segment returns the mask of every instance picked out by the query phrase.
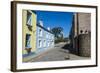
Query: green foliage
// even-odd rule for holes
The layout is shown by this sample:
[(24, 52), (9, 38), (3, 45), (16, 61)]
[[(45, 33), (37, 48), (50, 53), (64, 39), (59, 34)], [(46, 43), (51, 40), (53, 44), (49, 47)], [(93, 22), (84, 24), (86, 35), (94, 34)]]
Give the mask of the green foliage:
[(63, 35), (62, 31), (63, 33), (63, 28), (61, 27), (55, 27), (51, 29), (51, 32), (54, 34), (55, 38), (55, 43), (58, 43), (63, 41)]
[(64, 34), (62, 34), (63, 28), (61, 27), (55, 27), (51, 29), (51, 31), (55, 36), (55, 38), (60, 38), (58, 37)]

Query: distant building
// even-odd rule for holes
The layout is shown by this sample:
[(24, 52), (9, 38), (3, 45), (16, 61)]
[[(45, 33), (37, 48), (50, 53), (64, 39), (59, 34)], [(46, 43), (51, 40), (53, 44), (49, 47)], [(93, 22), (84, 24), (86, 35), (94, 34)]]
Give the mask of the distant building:
[(90, 56), (91, 54), (91, 40), (90, 42), (91, 38), (91, 14), (89, 13), (75, 13), (73, 17), (73, 21), (71, 29), (70, 34), (69, 36), (71, 41), (71, 45), (74, 51), (74, 53), (82, 56)]
[(23, 10), (22, 13), (22, 28), (23, 26), (22, 30), (22, 34), (23, 36), (22, 37), (23, 45), (22, 49), (23, 57), (26, 57), (34, 54), (35, 53), (42, 52), (47, 49), (49, 49), (54, 46), (54, 35), (51, 33), (50, 28), (47, 29), (43, 27), (43, 22), (41, 21), (37, 21), (37, 16), (36, 12), (35, 12), (31, 10)]

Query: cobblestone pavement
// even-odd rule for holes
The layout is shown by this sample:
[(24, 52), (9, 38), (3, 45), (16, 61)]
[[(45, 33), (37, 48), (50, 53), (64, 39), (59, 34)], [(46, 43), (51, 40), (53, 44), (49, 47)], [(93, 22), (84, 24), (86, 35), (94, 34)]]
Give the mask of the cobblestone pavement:
[(36, 57), (30, 60), (30, 62), (34, 62), (47, 61), (56, 61), (69, 60), (75, 60), (86, 59), (90, 59), (87, 57), (82, 57), (69, 53), (69, 51), (61, 48), (67, 43), (61, 43), (56, 45), (55, 46), (55, 47), (50, 50), (48, 50), (48, 51), (43, 53)]

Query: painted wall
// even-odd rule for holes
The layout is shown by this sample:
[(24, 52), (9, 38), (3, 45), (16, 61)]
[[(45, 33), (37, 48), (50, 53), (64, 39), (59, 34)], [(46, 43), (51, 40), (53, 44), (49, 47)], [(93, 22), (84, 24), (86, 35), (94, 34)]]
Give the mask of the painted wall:
[[(23, 10), (23, 14), (22, 12), (23, 16), (22, 15), (23, 19), (22, 17), (23, 22), (22, 25), (23, 23), (22, 27), (23, 25), (22, 31), (23, 29), (23, 34), (22, 32), (23, 36), (22, 39), (23, 37), (23, 43), (22, 41), (23, 45), (23, 52), (22, 50), (23, 54), (23, 55), (27, 55), (28, 53), (29, 52), (25, 49), (31, 49), (31, 52), (36, 52), (45, 51), (43, 50), (48, 49), (54, 46), (54, 35), (53, 34), (49, 32), (49, 30), (43, 27), (43, 23), (41, 22), (38, 26), (37, 23), (37, 16), (34, 12), (29, 10), (27, 11), (28, 10)], [(32, 26), (30, 28), (27, 24), (27, 12), (28, 12), (32, 14), (32, 19), (31, 17), (32, 21), (32, 25), (31, 23)], [(26, 34), (29, 34), (30, 36), (30, 47), (26, 47)]]
[(30, 42), (31, 52), (35, 52), (36, 48), (36, 19), (37, 17), (35, 13), (29, 10), (29, 11), (32, 15), (32, 24), (31, 31), (29, 28), (27, 24), (27, 10), (23, 10), (22, 13), (23, 14), (22, 19), (23, 20), (22, 23), (23, 21), (22, 25), (23, 23), (22, 27), (23, 25), (22, 31), (23, 29), (23, 43), (22, 41), (23, 45), (23, 54), (27, 54), (27, 51), (25, 49), (27, 48), (25, 47), (26, 41), (26, 34), (30, 34), (31, 35)]
[[(54, 46), (54, 35), (51, 33), (47, 31), (49, 29), (47, 29), (46, 28), (44, 29), (43, 25), (40, 24), (37, 24), (37, 31), (36, 34), (38, 35), (36, 37), (37, 42), (36, 42), (37, 43), (36, 46), (37, 46), (37, 53), (38, 51), (41, 51), (52, 48)], [(41, 35), (40, 30), (41, 30), (42, 33), (42, 35)], [(41, 41), (41, 47), (39, 42)], [(46, 29), (46, 30), (45, 29)], [(52, 42), (52, 43), (51, 43)]]

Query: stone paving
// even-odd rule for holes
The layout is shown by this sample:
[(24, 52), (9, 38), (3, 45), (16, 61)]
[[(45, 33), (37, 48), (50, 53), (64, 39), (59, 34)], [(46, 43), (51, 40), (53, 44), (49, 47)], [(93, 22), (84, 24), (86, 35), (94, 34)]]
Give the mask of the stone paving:
[(69, 60), (76, 60), (85, 59), (89, 59), (89, 57), (82, 57), (72, 54), (67, 50), (61, 48), (67, 43), (61, 43), (56, 45), (55, 46), (55, 47), (50, 50), (49, 50), (45, 52), (30, 60), (29, 62), (35, 62), (48, 61), (56, 61)]

